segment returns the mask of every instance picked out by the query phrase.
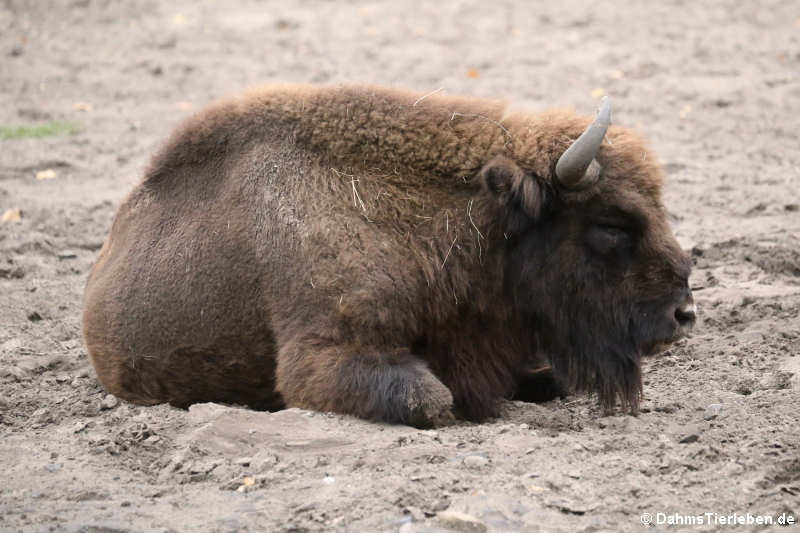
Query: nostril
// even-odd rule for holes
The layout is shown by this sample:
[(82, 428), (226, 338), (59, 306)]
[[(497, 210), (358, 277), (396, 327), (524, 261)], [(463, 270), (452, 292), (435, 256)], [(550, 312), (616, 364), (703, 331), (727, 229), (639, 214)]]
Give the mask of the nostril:
[(675, 314), (675, 318), (680, 326), (683, 328), (692, 328), (696, 321), (696, 307), (692, 302), (691, 304), (685, 305), (676, 309)]

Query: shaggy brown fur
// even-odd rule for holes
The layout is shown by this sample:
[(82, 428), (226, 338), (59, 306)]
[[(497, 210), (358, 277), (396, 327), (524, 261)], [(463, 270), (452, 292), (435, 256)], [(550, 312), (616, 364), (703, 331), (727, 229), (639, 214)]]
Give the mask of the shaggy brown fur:
[(582, 191), (561, 190), (553, 173), (557, 159), (589, 122), (568, 112), (505, 115), (503, 103), (367, 87), (328, 88), (268, 87), (218, 104), (184, 123), (154, 159), (143, 181), (123, 203), (87, 284), (83, 335), (100, 380), (115, 395), (142, 404), (169, 402), (181, 406), (202, 401), (223, 401), (270, 409), (288, 405), (424, 426), (456, 414), (476, 421), (495, 414), (499, 398), (537, 398), (556, 390), (541, 377), (553, 374), (569, 388), (597, 392), (604, 403), (636, 408), (641, 390), (639, 356), (677, 336), (676, 308), (686, 299), (689, 262), (669, 231), (660, 197), (662, 173), (638, 135), (613, 126), (596, 158), (604, 169), (600, 182)]

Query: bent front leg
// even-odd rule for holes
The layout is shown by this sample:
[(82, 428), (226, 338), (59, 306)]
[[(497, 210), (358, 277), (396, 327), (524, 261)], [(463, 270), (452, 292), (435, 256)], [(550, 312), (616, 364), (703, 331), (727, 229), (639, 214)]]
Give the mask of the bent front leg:
[(332, 345), (318, 339), (289, 342), (279, 351), (276, 375), (278, 390), (288, 406), (348, 414), (371, 420), (412, 425), (418, 427), (428, 427), (444, 423), (452, 419), (451, 409), (453, 400), (449, 389), (436, 378), (423, 361), (404, 350), (392, 350), (364, 347)]

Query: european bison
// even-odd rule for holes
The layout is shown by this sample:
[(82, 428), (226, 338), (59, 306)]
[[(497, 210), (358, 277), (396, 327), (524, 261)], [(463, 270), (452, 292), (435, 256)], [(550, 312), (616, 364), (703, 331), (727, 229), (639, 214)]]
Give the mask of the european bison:
[(502, 102), (366, 87), (319, 88), (269, 87), (216, 105), (183, 123), (152, 161), (143, 181), (122, 204), (89, 278), (85, 296), (84, 337), (98, 376), (109, 392), (139, 404), (221, 401), (268, 409), (292, 406), (351, 414), (368, 419), (424, 426), (458, 415), (475, 421), (494, 415), (500, 398), (535, 398), (559, 389), (547, 381), (550, 375), (571, 390), (596, 392), (604, 405), (636, 410), (641, 394), (640, 357), (683, 335), (696, 320), (688, 283), (691, 262), (672, 236), (661, 199), (662, 172), (642, 140), (630, 130), (610, 126), (610, 106), (606, 101), (595, 121), (565, 112), (507, 113)]

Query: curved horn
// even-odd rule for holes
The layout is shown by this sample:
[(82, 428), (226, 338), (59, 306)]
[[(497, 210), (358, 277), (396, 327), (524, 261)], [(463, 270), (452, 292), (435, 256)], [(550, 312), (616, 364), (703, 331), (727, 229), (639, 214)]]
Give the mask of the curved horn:
[[(562, 154), (556, 165), (556, 177), (561, 184), (568, 188), (574, 188), (580, 186), (585, 177), (596, 179), (599, 175), (599, 165), (594, 161), (594, 157), (604, 138), (611, 121), (611, 105), (608, 97), (604, 97), (598, 115), (594, 121), (568, 149)], [(587, 172), (591, 164), (593, 172)]]

